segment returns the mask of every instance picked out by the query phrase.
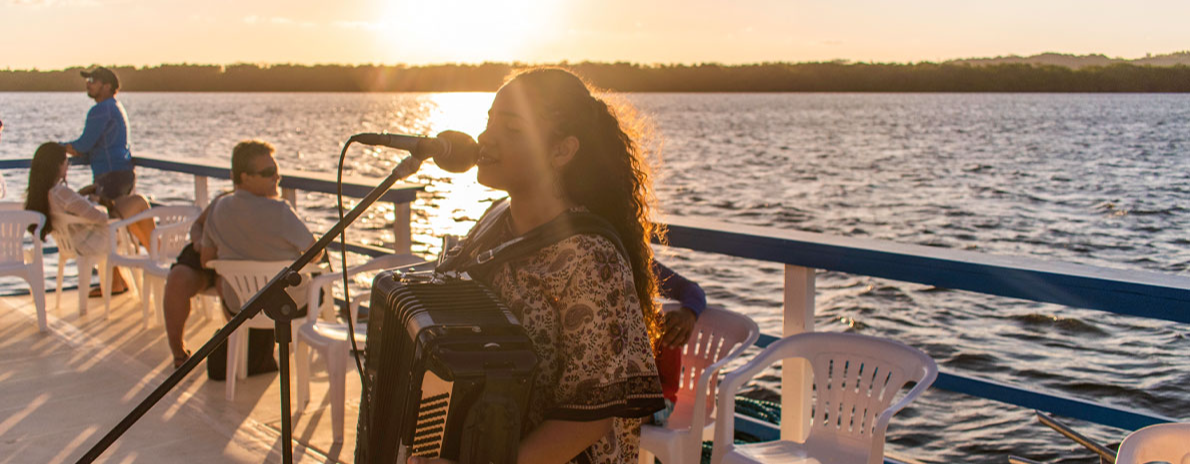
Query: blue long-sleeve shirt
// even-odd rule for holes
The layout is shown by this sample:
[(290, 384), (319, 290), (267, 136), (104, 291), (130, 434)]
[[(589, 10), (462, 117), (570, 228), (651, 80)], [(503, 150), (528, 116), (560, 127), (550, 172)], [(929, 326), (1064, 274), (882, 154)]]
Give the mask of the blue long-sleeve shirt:
[(660, 295), (679, 301), (682, 306), (691, 309), (698, 317), (705, 309), (707, 305), (704, 290), (696, 283), (689, 280), (658, 262), (653, 261), (653, 272), (658, 277)]
[(94, 177), (113, 171), (121, 171), (132, 170), (129, 130), (127, 115), (123, 106), (113, 97), (96, 104), (88, 112), (83, 133), (78, 139), (68, 142), (76, 151), (88, 157)]

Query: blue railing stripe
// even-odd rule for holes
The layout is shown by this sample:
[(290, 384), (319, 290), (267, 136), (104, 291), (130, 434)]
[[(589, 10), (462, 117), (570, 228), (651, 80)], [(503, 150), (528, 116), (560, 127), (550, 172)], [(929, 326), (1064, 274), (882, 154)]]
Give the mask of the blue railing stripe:
[[(0, 170), (13, 169), (26, 169), (30, 168), (32, 159), (23, 158), (21, 159), (4, 159), (0, 160)], [(69, 160), (71, 165), (86, 165), (88, 162), (82, 158), (76, 157), (71, 157)]]
[[(348, 252), (355, 253), (371, 257), (378, 257), (395, 253), (394, 250), (376, 246), (352, 243), (348, 242), (346, 247)], [(343, 251), (338, 242), (332, 242), (327, 248), (333, 251)]]
[[(137, 166), (222, 179), (230, 179), (230, 169), (227, 163), (214, 163), (207, 161), (188, 160), (184, 162), (150, 156), (137, 156), (132, 159)], [(314, 173), (289, 170), (282, 170), (281, 187), (307, 191), (334, 194), (336, 190), (336, 180), (333, 174)], [(397, 183), (378, 199), (385, 202), (404, 203), (415, 201), (417, 192), (425, 190), (425, 185), (417, 184)], [(343, 179), (343, 196), (355, 198), (363, 198), (380, 183), (382, 179), (373, 179), (354, 176), (350, 176)]]
[[(142, 155), (133, 157), (133, 162), (136, 166), (221, 179), (230, 179), (230, 168), (227, 163), (216, 163), (209, 161), (188, 159), (184, 162), (160, 157)], [(316, 192), (334, 194), (336, 190), (335, 175), (289, 170), (282, 170), (281, 187)], [(380, 183), (381, 179), (373, 179), (355, 176), (344, 177), (343, 188), (344, 197), (363, 198)], [(418, 184), (398, 183), (388, 190), (379, 200), (387, 202), (406, 203), (414, 201), (418, 192), (425, 189), (424, 185)], [(0, 161), (0, 169), (26, 169), (30, 167), (31, 159), (9, 159)], [(72, 164), (84, 164), (80, 158), (71, 158)]]
[(1046, 261), (1023, 257), (1009, 257), (923, 246), (723, 223), (718, 221), (686, 218), (672, 218), (668, 225), (668, 243), (672, 246), (739, 257), (931, 285), (939, 287), (1107, 311), (1120, 314), (1190, 323), (1190, 277), (1138, 271), (1128, 271)]
[[(349, 243), (347, 243), (347, 252), (355, 253), (371, 257), (376, 257), (396, 253), (392, 250), (381, 247), (362, 244)], [(42, 246), (43, 256), (56, 255), (59, 251), (57, 246)], [(333, 251), (341, 251), (342, 249), (338, 242), (332, 242), (327, 248)]]
[(1051, 413), (1056, 415), (1083, 420), (1128, 430), (1133, 430), (1160, 423), (1177, 422), (1172, 418), (1150, 414), (1119, 407), (1114, 407), (1056, 394), (1041, 393), (990, 380), (944, 372), (940, 372), (938, 378), (932, 387), (1002, 402)]

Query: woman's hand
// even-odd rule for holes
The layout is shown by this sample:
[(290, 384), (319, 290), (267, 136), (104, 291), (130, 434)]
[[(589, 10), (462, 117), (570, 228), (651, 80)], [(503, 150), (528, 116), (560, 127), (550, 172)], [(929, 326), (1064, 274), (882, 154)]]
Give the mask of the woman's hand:
[(692, 333), (693, 328), (698, 318), (690, 308), (683, 307), (679, 309), (665, 313), (663, 325), (664, 331), (661, 341), (666, 347), (675, 348), (682, 346), (687, 342)]

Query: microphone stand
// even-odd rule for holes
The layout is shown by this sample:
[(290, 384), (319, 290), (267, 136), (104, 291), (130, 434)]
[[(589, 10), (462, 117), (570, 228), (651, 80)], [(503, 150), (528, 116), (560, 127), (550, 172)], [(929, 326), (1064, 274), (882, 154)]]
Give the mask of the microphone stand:
[(275, 321), (276, 341), (280, 347), (279, 375), (281, 379), (281, 392), (283, 463), (292, 463), (292, 429), (290, 411), (290, 387), (288, 345), (291, 340), (291, 320), (298, 316), (296, 303), (285, 291), (286, 287), (296, 286), (302, 280), (299, 272), (319, 254), (369, 207), (374, 203), (396, 182), (414, 173), (423, 161), (416, 156), (409, 156), (396, 166), (390, 175), (362, 199), (341, 221), (336, 224), (300, 257), (285, 269), (279, 272), (272, 280), (244, 305), (241, 310), (205, 344), (177, 369), (85, 454), (76, 463), (91, 463), (206, 358), (238, 328), (261, 311)]

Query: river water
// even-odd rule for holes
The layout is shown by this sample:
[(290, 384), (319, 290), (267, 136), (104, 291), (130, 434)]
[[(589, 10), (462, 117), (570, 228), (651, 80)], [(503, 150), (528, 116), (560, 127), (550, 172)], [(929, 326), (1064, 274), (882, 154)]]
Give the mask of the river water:
[[(1190, 262), (1190, 96), (1157, 94), (623, 94), (651, 124), (661, 214), (712, 218), (727, 222), (1047, 259), (1122, 269), (1185, 274)], [(927, 351), (943, 369), (1184, 419), (1190, 408), (1190, 326), (830, 272), (818, 276), (817, 329), (891, 337)], [(343, 140), (357, 132), (433, 133), (452, 128), (476, 135), (482, 130), (491, 93), (411, 94), (330, 94), (128, 93), (120, 96), (132, 120), (134, 152), (186, 159), (227, 160), (236, 141), (255, 137), (274, 143), (282, 168), (333, 172)], [(1005, 462), (1009, 453), (1041, 460), (1091, 461), (1089, 453), (1033, 420), (1031, 411), (933, 389), (891, 421), (887, 451), (924, 461)], [(782, 270), (780, 265), (675, 249), (661, 250), (662, 261), (703, 285), (711, 301), (752, 316), (767, 334), (780, 334)], [(0, 93), (0, 158), (28, 158), (41, 141), (77, 138), (91, 101), (81, 93)], [(438, 235), (464, 233), (492, 199), (501, 196), (475, 183), (474, 172), (454, 175), (430, 167), (411, 180), (429, 185), (414, 206), (414, 251), (435, 256)], [(191, 177), (140, 169), (140, 189), (164, 204), (193, 199)], [(348, 155), (348, 174), (383, 177), (401, 155), (387, 149), (353, 148)], [(390, 240), (391, 207), (381, 205), (349, 233), (353, 241), (381, 244)], [(336, 219), (331, 196), (311, 193), (299, 196), (300, 213), (316, 232), (326, 230)], [(1099, 442), (1117, 442), (1128, 432), (1070, 420), (1070, 424)], [(758, 397), (775, 398), (780, 374), (774, 369), (745, 390)], [(19, 200), (25, 184), (23, 169), (7, 171), (8, 200)], [(75, 188), (88, 182), (90, 173), (79, 166), (69, 178)], [(16, 281), (5, 280), (0, 290), (22, 288)]]

